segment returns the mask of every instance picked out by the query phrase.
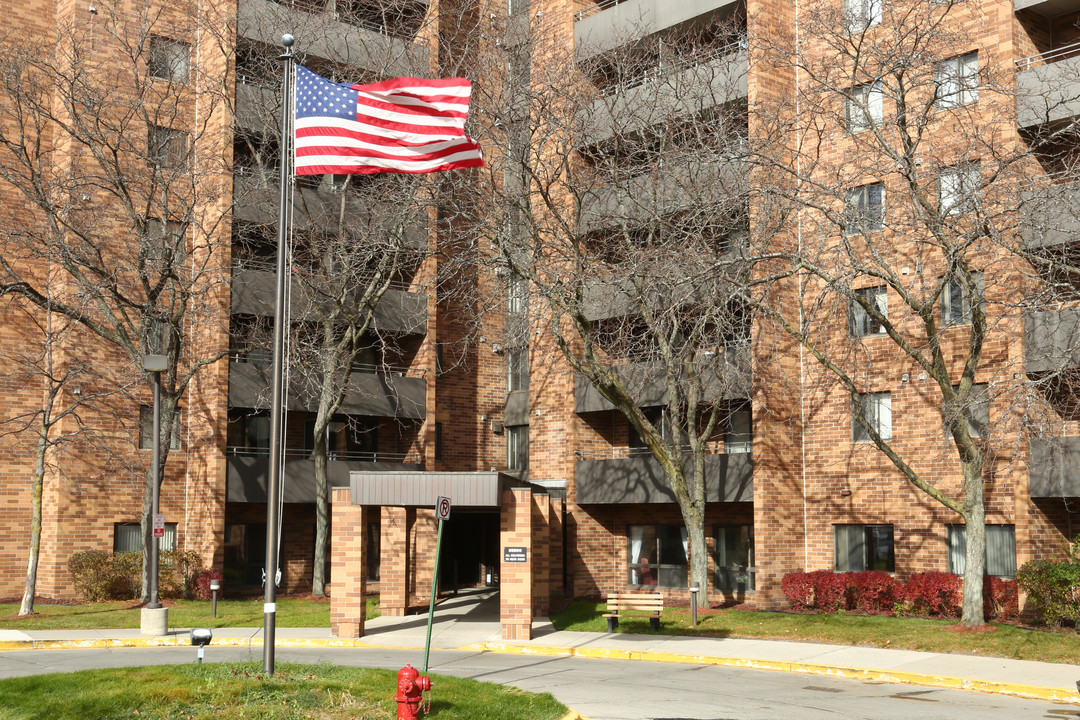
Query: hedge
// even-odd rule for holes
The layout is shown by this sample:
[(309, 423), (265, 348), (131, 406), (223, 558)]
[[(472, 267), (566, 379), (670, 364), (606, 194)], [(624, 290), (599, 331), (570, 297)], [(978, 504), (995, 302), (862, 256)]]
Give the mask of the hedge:
[[(821, 570), (808, 573), (799, 570), (785, 575), (780, 583), (783, 591), (794, 610), (825, 612), (853, 611), (869, 615), (913, 613), (941, 617), (959, 617), (962, 605), (962, 581), (958, 576), (948, 573), (932, 572), (913, 575), (906, 583), (901, 583), (885, 571), (839, 572)], [(984, 614), (989, 619), (1010, 619), (1018, 614), (1017, 581), (987, 577), (984, 586)]]
[[(92, 550), (73, 554), (68, 561), (68, 568), (73, 578), (76, 591), (85, 601), (96, 602), (111, 599), (135, 599), (141, 597), (142, 583), (142, 552), (107, 553), (103, 551)], [(203, 570), (201, 555), (193, 551), (167, 551), (159, 555), (159, 595), (164, 598), (192, 598), (196, 590), (196, 579)]]

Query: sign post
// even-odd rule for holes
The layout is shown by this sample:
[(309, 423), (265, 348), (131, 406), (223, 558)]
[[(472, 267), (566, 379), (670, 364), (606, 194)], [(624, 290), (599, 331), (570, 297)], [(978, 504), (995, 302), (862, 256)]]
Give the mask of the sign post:
[(449, 518), (451, 510), (451, 498), (443, 496), (438, 496), (436, 506), (436, 510), (438, 521), (438, 531), (431, 593), (429, 605), (429, 611), (422, 673), (426, 674), (428, 670), (431, 637), (434, 609), (438, 585), (439, 566), (444, 525)]

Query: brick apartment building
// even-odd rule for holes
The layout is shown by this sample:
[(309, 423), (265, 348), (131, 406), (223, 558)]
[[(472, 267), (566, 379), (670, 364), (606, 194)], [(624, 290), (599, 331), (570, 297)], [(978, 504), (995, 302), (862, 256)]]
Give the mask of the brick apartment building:
[[(197, 337), (209, 347), (225, 350), (272, 313), (272, 276), (253, 238), (274, 221), (275, 178), (264, 179), (251, 146), (273, 146), (273, 100), (265, 64), (282, 32), (293, 32), (309, 63), (341, 77), (440, 73), (453, 65), (454, 49), (502, 54), (496, 64), (531, 97), (557, 59), (568, 57), (593, 80), (577, 107), (574, 145), (598, 170), (604, 157), (637, 164), (613, 182), (570, 194), (591, 243), (628, 218), (622, 207), (647, 195), (686, 218), (709, 192), (726, 194), (723, 248), (779, 248), (815, 270), (780, 275), (768, 284), (767, 307), (722, 348), (750, 358), (729, 364), (731, 380), (714, 399), (726, 409), (707, 445), (705, 526), (713, 595), (775, 605), (782, 575), (797, 568), (882, 569), (897, 573), (962, 569), (964, 533), (960, 516), (917, 489), (869, 442), (873, 434), (890, 443), (913, 472), (959, 500), (962, 490), (957, 450), (943, 429), (940, 393), (923, 368), (898, 348), (888, 329), (918, 345), (922, 326), (905, 291), (929, 304), (948, 373), (958, 385), (970, 350), (971, 304), (982, 293), (986, 327), (965, 419), (992, 448), (984, 465), (988, 573), (1008, 576), (1024, 561), (1055, 552), (1074, 532), (1078, 442), (1071, 376), (1077, 357), (1075, 301), (1052, 268), (1072, 263), (1071, 123), (1076, 119), (1074, 52), (1080, 9), (1065, 2), (880, 3), (873, 0), (790, 4), (739, 0), (519, 1), (445, 14), (423, 2), (375, 2), (241, 0), (194, 36), (169, 1), (162, 16), (122, 16), (146, 40), (190, 49), (191, 79), (216, 77), (231, 111), (212, 113), (214, 128), (191, 141), (195, 153), (216, 153), (233, 190), (205, 237), (230, 280), (219, 285), (221, 315)], [(445, 586), (500, 582), (507, 635), (527, 634), (531, 616), (545, 612), (551, 595), (592, 596), (644, 584), (684, 597), (688, 574), (686, 534), (659, 465), (621, 411), (567, 365), (546, 328), (549, 295), (496, 265), (479, 268), (474, 287), (496, 307), (471, 334), (466, 300), (433, 290), (446, 255), (430, 255), (401, 273), (377, 310), (370, 355), (356, 367), (331, 443), (333, 623), (340, 634), (362, 633), (361, 595), (379, 585), (385, 613), (403, 613), (423, 598), (434, 566), (434, 496), (454, 498), (441, 573)], [(162, 496), (169, 541), (224, 566), (227, 585), (258, 586), (265, 550), (267, 439), (265, 355), (236, 352), (202, 369), (181, 403), (181, 432), (169, 459)], [(102, 413), (111, 448), (78, 454), (57, 450), (45, 486), (41, 595), (70, 595), (65, 559), (76, 549), (127, 549), (140, 507), (143, 462), (136, 424)], [(310, 402), (293, 399), (287, 423), (282, 564), (285, 590), (302, 590), (310, 581), (315, 524)], [(15, 23), (52, 43), (62, 28), (80, 27), (94, 62), (109, 63), (117, 45), (88, 34), (108, 13), (63, 2), (31, 4)], [(30, 519), (26, 435), (3, 437), (3, 526), (9, 538), (23, 538)], [(890, 156), (899, 111), (897, 77), (915, 77), (925, 141), (913, 155)], [(662, 427), (668, 392), (629, 355), (619, 364), (649, 422)], [(590, 291), (582, 317), (596, 326), (626, 320), (621, 292)], [(19, 592), (25, 567), (24, 542), (0, 549), (0, 595)], [(684, 139), (712, 122), (724, 130), (637, 155), (609, 147), (678, 132)], [(448, 227), (431, 212), (406, 230), (433, 248), (467, 228)], [(911, 31), (893, 55), (852, 50), (897, 26)], [(511, 197), (510, 151), (485, 143), (502, 197)], [(330, 176), (301, 189), (306, 204), (333, 207), (341, 190)], [(673, 200), (649, 173), (669, 184), (696, 174), (687, 150), (715, 161)], [(480, 125), (500, 111), (497, 95), (481, 87), (490, 75), (473, 77)], [(28, 336), (27, 320), (9, 303), (2, 326), (7, 346)], [(38, 395), (7, 375), (12, 407), (35, 407)], [(127, 362), (92, 338), (79, 340), (105, 368)], [(452, 31), (450, 14), (486, 31), (474, 47)], [(856, 379), (854, 392), (812, 357), (815, 348)], [(861, 236), (881, 243), (873, 259), (845, 255)], [(930, 203), (920, 206), (906, 177), (924, 178)], [(955, 243), (952, 256), (925, 247), (924, 234)], [(129, 396), (128, 417), (149, 397), (142, 382)], [(806, 343), (780, 328), (784, 317), (807, 331)], [(965, 285), (953, 273), (970, 259), (975, 280)], [(983, 222), (978, 233), (962, 217), (972, 206)], [(897, 70), (918, 54), (923, 72)], [(853, 393), (866, 424), (853, 418)]]

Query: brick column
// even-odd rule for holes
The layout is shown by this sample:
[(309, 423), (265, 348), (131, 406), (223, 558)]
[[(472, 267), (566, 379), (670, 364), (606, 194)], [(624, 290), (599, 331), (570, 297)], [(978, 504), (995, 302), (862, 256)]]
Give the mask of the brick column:
[[(500, 571), (500, 610), (502, 634), (503, 639), (531, 639), (531, 629), (533, 605), (532, 568), (533, 559), (532, 536), (532, 492), (528, 487), (504, 491), (502, 499), (500, 545), (501, 558)], [(505, 551), (507, 547), (525, 548), (526, 562), (505, 562)]]
[(408, 532), (408, 520), (406, 508), (384, 506), (381, 510), (380, 602), (381, 615), (390, 616), (403, 616), (407, 609)]
[(532, 509), (532, 589), (533, 617), (547, 617), (550, 609), (551, 577), (551, 547), (550, 538), (552, 509), (549, 496), (544, 493), (533, 496)]
[(412, 604), (426, 606), (429, 602), (434, 571), (437, 542), (438, 523), (435, 508), (416, 508), (411, 514), (409, 567), (410, 595)]
[(331, 514), (331, 574), (332, 578), (330, 619), (332, 634), (336, 637), (356, 638), (364, 635), (366, 609), (365, 516), (362, 506), (352, 505), (350, 488), (333, 488)]

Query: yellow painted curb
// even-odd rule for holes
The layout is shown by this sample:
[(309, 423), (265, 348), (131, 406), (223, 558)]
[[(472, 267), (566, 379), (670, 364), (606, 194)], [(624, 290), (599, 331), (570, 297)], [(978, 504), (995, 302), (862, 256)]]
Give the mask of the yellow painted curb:
[(848, 668), (808, 663), (690, 655), (650, 651), (586, 648), (571, 648), (551, 646), (525, 646), (508, 643), (489, 642), (469, 645), (459, 649), (521, 655), (560, 656), (708, 665), (757, 669), (871, 681), (884, 682), (1001, 694), (1063, 703), (1080, 704), (1080, 692), (1055, 688), (908, 672), (889, 671), (860, 668)]

